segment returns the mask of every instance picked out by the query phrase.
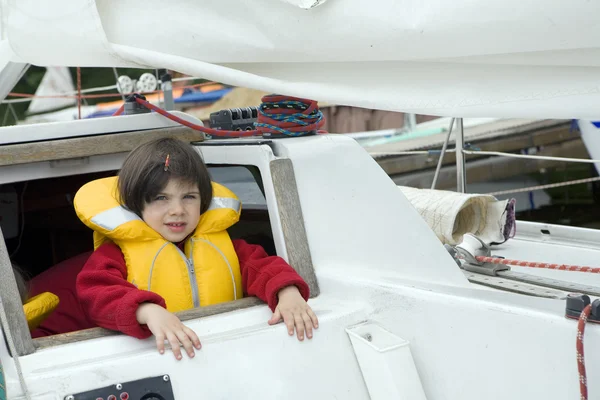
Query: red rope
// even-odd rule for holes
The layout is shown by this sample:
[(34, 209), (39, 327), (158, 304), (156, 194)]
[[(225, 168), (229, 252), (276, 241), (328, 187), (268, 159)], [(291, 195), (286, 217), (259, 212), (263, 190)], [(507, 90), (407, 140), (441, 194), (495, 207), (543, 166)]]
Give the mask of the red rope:
[(576, 347), (577, 353), (577, 360), (579, 376), (580, 390), (580, 400), (588, 400), (587, 380), (584, 356), (584, 337), (585, 325), (589, 316), (591, 312), (591, 304), (588, 304), (582, 311), (578, 322), (577, 333)]
[(126, 104), (124, 104), (120, 106), (118, 110), (113, 113), (112, 116), (117, 116), (123, 113), (125, 105)]
[[(284, 129), (290, 132), (296, 132), (315, 131), (321, 133), (320, 128), (325, 124), (325, 119), (323, 118), (309, 125), (299, 125), (298, 123), (290, 121), (286, 122), (273, 119), (266, 115), (259, 113), (256, 122), (269, 125)], [(300, 98), (278, 95), (267, 95), (262, 97), (261, 101), (264, 103), (275, 103), (289, 101), (299, 101), (310, 105), (308, 108), (302, 111), (302, 114), (309, 115), (318, 109), (318, 104), (316, 101)], [(291, 108), (279, 108), (276, 114), (283, 115), (293, 115), (298, 113), (298, 110)], [(260, 133), (266, 133), (279, 134), (280, 132), (272, 128), (259, 126)]]
[(158, 107), (138, 97), (135, 98), (137, 103), (142, 105), (172, 120), (190, 128), (203, 132), (210, 135), (221, 137), (238, 137), (255, 136), (259, 134), (258, 130), (246, 131), (226, 131), (209, 128), (202, 126), (189, 122)]
[[(592, 305), (588, 304), (582, 311), (578, 321), (576, 347), (580, 389), (580, 400), (588, 400), (587, 381), (584, 354), (584, 335), (585, 327), (592, 310)], [(509, 265), (527, 267), (551, 269), (569, 271), (575, 271), (595, 273), (600, 273), (600, 268), (596, 268), (584, 266), (580, 266), (559, 264), (537, 263), (524, 261), (505, 259), (493, 257), (475, 256), (476, 260), (486, 263)]]
[[(190, 128), (218, 137), (238, 137), (259, 136), (265, 133), (280, 133), (276, 130), (268, 127), (261, 127), (257, 129), (249, 131), (230, 131), (213, 129), (195, 124), (187, 121), (177, 116), (138, 97), (134, 97), (136, 102), (172, 120)], [(290, 132), (317, 131), (319, 134), (325, 132), (319, 130), (324, 123), (324, 119), (308, 125), (300, 125), (294, 122), (278, 121), (260, 113), (257, 119), (258, 123), (274, 126), (276, 128), (281, 128)], [(276, 102), (288, 100), (301, 101), (310, 105), (301, 114), (310, 115), (318, 106), (317, 101), (273, 95), (267, 95), (262, 98), (262, 102)], [(298, 113), (298, 110), (277, 109), (278, 114), (291, 114)], [(121, 111), (120, 108), (117, 112)], [(118, 115), (117, 113), (112, 115)]]
[(569, 271), (586, 272), (591, 273), (600, 273), (600, 268), (596, 267), (582, 266), (559, 264), (554, 264), (533, 262), (514, 260), (499, 258), (491, 257), (477, 256), (475, 257), (479, 262), (498, 264), (518, 266), (522, 267), (526, 267), (558, 270)]

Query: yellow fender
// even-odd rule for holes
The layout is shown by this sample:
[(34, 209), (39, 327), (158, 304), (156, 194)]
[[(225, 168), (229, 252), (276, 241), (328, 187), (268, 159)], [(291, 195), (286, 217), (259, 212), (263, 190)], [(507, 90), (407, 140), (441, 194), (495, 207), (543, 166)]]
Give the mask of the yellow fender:
[(59, 298), (55, 294), (48, 292), (44, 292), (27, 300), (23, 306), (24, 311), (30, 331), (34, 330), (55, 310), (59, 303)]

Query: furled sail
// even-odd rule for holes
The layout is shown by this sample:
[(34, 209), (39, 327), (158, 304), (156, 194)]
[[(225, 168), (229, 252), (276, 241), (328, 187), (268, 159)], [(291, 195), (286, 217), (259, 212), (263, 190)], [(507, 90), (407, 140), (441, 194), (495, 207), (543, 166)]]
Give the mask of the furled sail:
[(486, 2), (429, 0), (342, 0), (316, 1), (294, 0), (266, 1), (262, 0), (174, 1), (55, 0), (51, 2), (3, 0), (1, 4), (2, 41), (0, 48), (0, 68), (9, 61), (48, 66), (121, 66), (166, 68), (235, 85), (347, 105), (424, 114), (466, 117), (576, 118), (595, 119), (600, 113), (597, 108), (600, 98), (600, 25), (597, 20), (600, 3), (587, 1), (534, 0), (526, 2), (514, 0), (491, 0)]

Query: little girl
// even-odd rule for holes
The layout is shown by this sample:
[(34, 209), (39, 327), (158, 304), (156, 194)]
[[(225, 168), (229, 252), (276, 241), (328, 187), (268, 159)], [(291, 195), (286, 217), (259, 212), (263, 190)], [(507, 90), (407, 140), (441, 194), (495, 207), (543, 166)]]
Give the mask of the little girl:
[(177, 359), (181, 359), (180, 342), (190, 357), (194, 357), (194, 348), (201, 349), (198, 336), (172, 313), (182, 310), (240, 299), (245, 295), (255, 296), (266, 302), (274, 313), (268, 324), (275, 324), (283, 320), (292, 336), (296, 330), (298, 339), (312, 338), (312, 329), (318, 327), (318, 319), (306, 302), (309, 297), (309, 286), (281, 257), (267, 255), (262, 247), (239, 240), (231, 240), (226, 230), (239, 220), (241, 205), (235, 194), (223, 186), (211, 181), (208, 170), (200, 156), (189, 144), (174, 139), (164, 138), (140, 145), (128, 155), (117, 177), (100, 179), (84, 185), (75, 196), (74, 203), (78, 217), (94, 231), (94, 251), (78, 276), (76, 286), (81, 305), (91, 321), (102, 327), (120, 331), (136, 338), (146, 338), (153, 334), (160, 354), (164, 353), (164, 340), (168, 340)]

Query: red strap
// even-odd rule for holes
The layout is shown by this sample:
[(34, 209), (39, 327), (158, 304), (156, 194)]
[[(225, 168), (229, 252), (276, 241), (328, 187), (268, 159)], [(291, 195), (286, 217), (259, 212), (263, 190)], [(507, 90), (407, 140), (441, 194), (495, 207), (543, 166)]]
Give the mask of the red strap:
[(576, 347), (577, 353), (577, 359), (579, 376), (580, 388), (580, 396), (581, 400), (588, 400), (587, 380), (584, 356), (584, 343), (583, 341), (584, 337), (585, 325), (589, 316), (591, 312), (591, 306), (589, 303), (583, 310), (580, 317), (578, 322), (577, 333)]

